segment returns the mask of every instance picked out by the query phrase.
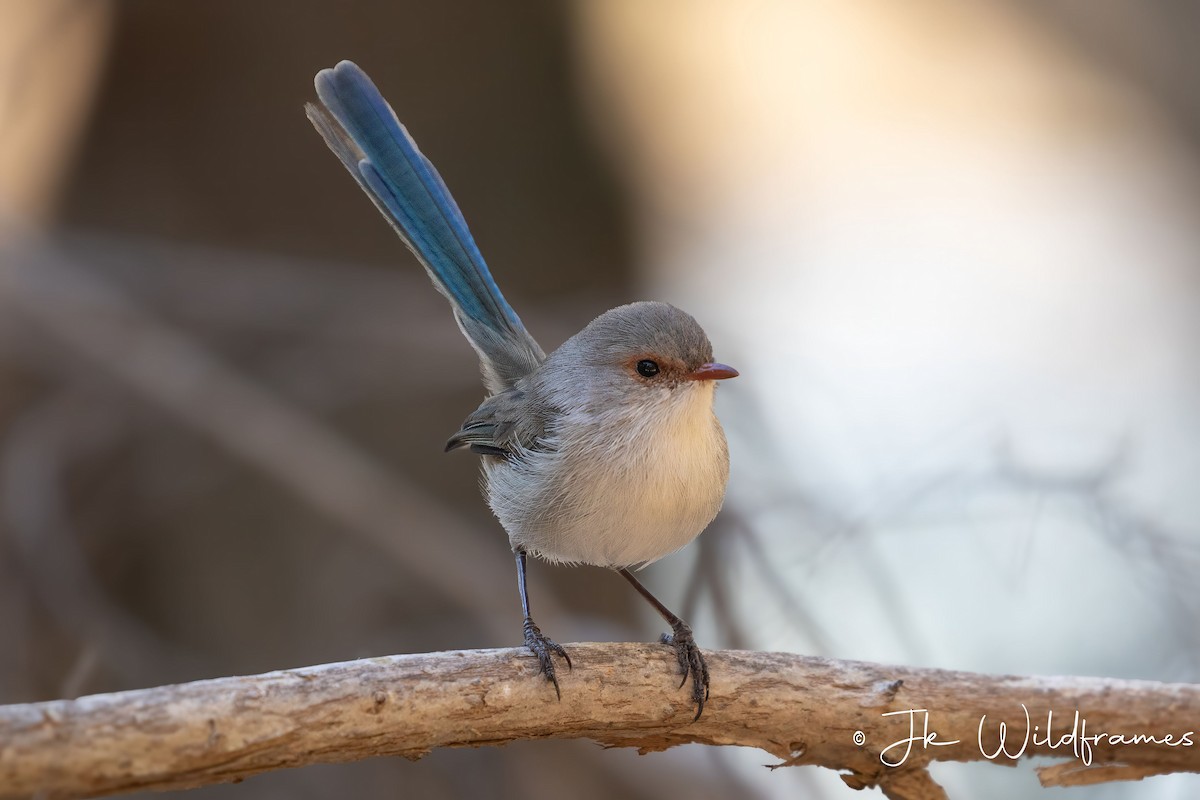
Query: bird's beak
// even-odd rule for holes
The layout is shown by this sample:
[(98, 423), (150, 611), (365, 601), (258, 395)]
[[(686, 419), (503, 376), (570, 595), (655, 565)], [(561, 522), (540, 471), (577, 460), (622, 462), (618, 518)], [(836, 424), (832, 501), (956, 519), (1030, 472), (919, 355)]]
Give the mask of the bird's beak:
[(684, 376), (686, 380), (704, 381), (711, 380), (722, 380), (736, 377), (740, 374), (735, 368), (719, 363), (711, 362), (702, 365)]

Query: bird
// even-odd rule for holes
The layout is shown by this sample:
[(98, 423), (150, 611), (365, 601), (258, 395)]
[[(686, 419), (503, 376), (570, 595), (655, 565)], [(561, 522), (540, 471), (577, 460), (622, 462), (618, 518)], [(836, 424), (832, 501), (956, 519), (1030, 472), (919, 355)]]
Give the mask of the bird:
[(446, 452), (463, 449), (480, 455), (486, 500), (509, 538), (516, 562), (525, 644), (561, 701), (556, 658), (573, 668), (567, 650), (539, 630), (529, 609), (526, 572), (528, 555), (563, 565), (593, 565), (618, 571), (672, 628), (659, 641), (674, 648), (683, 687), (691, 677), (691, 698), (698, 720), (709, 697), (710, 672), (688, 624), (659, 601), (632, 573), (688, 544), (708, 526), (722, 506), (730, 469), (726, 437), (713, 409), (716, 382), (738, 376), (736, 369), (715, 361), (710, 340), (692, 315), (661, 301), (635, 302), (605, 311), (547, 355), (526, 329), (497, 286), (450, 191), (366, 73), (352, 61), (319, 71), (314, 80), (318, 101), (304, 106), (310, 121), (450, 303), (456, 323), (478, 356), (487, 397), (446, 443)]

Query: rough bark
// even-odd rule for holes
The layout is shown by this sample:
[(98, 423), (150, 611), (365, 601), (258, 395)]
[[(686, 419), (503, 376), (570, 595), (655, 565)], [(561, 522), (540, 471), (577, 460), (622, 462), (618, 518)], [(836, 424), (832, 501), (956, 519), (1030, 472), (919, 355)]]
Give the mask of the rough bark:
[[(1015, 753), (1029, 728), (1032, 737), (1022, 756), (1052, 756), (1063, 760), (1039, 771), (1044, 785), (1076, 785), (1182, 771), (1200, 772), (1200, 749), (1192, 729), (1200, 720), (1200, 686), (1124, 680), (998, 676), (830, 660), (779, 653), (712, 651), (706, 653), (712, 674), (711, 698), (700, 721), (693, 722), (689, 691), (679, 685), (673, 653), (662, 645), (576, 644), (569, 647), (576, 668), (561, 675), (562, 701), (536, 671), (536, 662), (522, 649), (463, 651), (385, 657), (66, 700), (0, 707), (0, 797), (37, 793), (48, 798), (92, 796), (142, 789), (182, 788), (238, 780), (267, 770), (388, 755), (418, 758), (436, 747), (497, 745), (520, 739), (585, 737), (604, 744), (654, 751), (689, 742), (757, 747), (781, 759), (779, 766), (818, 765), (838, 770), (851, 787), (880, 786), (889, 798), (945, 798), (924, 767), (932, 760), (980, 761), (997, 748), (997, 723), (1007, 722), (1007, 752)], [(1109, 741), (1110, 735), (1155, 737), (1136, 744)], [(1001, 753), (994, 761), (1008, 764), (1015, 759)], [(904, 759), (908, 737), (917, 737)]]

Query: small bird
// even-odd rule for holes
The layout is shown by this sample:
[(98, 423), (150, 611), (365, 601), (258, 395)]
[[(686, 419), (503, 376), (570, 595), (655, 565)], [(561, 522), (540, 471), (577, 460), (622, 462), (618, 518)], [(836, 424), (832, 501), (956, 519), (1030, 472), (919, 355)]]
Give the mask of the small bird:
[(604, 312), (548, 356), (527, 331), (494, 282), (457, 205), (431, 162), (427, 160), (367, 75), (351, 61), (318, 72), (314, 82), (320, 104), (306, 103), (306, 116), (427, 271), (437, 290), (449, 300), (457, 323), (478, 356), (488, 396), (447, 442), (446, 451), (465, 448), (480, 455), (488, 503), (509, 537), (516, 559), (525, 643), (561, 699), (554, 656), (572, 664), (565, 649), (542, 633), (531, 616), (526, 583), (526, 554), (555, 563), (596, 565), (618, 571), (655, 608), (673, 630), (660, 640), (674, 647), (684, 685), (690, 675), (697, 720), (708, 697), (709, 671), (688, 625), (653, 596), (630, 572), (677, 550), (700, 534), (721, 508), (729, 472), (729, 458), (724, 432), (712, 409), (716, 382), (739, 375), (735, 369), (714, 361), (710, 341), (692, 316), (664, 302), (636, 302)]

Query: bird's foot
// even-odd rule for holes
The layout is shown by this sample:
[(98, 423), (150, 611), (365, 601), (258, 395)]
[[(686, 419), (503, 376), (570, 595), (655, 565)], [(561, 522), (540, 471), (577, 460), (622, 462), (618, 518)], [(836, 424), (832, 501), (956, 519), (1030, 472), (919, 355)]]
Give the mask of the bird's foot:
[(566, 660), (568, 669), (572, 668), (571, 660), (564, 648), (543, 634), (530, 617), (526, 616), (524, 622), (524, 631), (525, 645), (537, 658), (539, 662), (540, 672), (545, 675), (547, 681), (551, 682), (555, 689), (557, 697), (561, 701), (561, 693), (553, 660), (554, 654)]
[(709, 695), (709, 674), (706, 663), (700, 650), (694, 641), (691, 629), (685, 622), (679, 621), (673, 625), (673, 634), (663, 634), (660, 639), (661, 643), (673, 645), (682, 676), (681, 689), (691, 675), (692, 680), (692, 698), (697, 707), (694, 721), (700, 718)]

